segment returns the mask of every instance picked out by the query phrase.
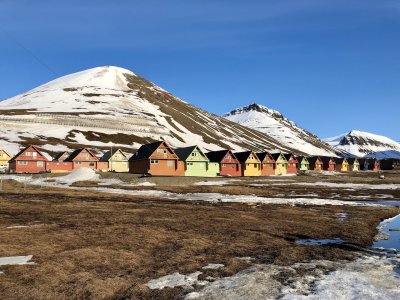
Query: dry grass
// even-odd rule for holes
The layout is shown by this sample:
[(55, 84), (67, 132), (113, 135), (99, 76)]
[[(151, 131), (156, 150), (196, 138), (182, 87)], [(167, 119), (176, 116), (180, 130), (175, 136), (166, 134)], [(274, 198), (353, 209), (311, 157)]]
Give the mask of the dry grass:
[[(5, 274), (1, 276), (0, 293), (2, 299), (163, 299), (180, 297), (182, 290), (178, 288), (152, 292), (144, 284), (150, 280), (179, 271), (184, 274), (198, 270), (209, 263), (224, 263), (226, 268), (206, 271), (203, 276), (229, 276), (246, 267), (246, 263), (236, 258), (247, 256), (255, 257), (260, 262), (288, 265), (297, 262), (318, 259), (351, 259), (355, 254), (344, 246), (310, 247), (294, 245), (294, 240), (301, 238), (342, 238), (353, 244), (364, 247), (371, 245), (377, 224), (383, 219), (399, 212), (394, 208), (340, 207), (296, 207), (272, 205), (251, 206), (242, 204), (213, 204), (201, 202), (181, 202), (112, 195), (81, 191), (41, 189), (30, 187), (24, 192), (20, 184), (15, 183), (13, 187), (6, 185), (6, 191), (0, 194), (0, 256), (33, 255), (34, 265), (1, 267)], [(349, 220), (341, 223), (334, 214), (339, 212), (349, 212)], [(36, 225), (28, 228), (6, 229), (14, 225)]]

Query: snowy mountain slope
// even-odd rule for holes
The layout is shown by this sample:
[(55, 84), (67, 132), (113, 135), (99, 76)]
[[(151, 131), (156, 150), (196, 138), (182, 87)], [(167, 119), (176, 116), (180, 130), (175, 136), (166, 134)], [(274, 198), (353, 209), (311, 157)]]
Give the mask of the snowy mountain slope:
[(334, 137), (325, 139), (323, 140), (331, 145), (339, 149), (341, 149), (349, 153), (358, 157), (371, 157), (380, 159), (389, 158), (400, 158), (400, 144), (384, 136), (374, 134), (356, 130), (351, 131), (351, 132)]
[(142, 144), (163, 138), (174, 147), (179, 147), (196, 144), (207, 150), (230, 148), (237, 150), (247, 149), (292, 151), (291, 147), (284, 146), (270, 137), (257, 131), (236, 124), (198, 108), (173, 96), (169, 93), (128, 70), (121, 68), (109, 66), (94, 68), (59, 78), (13, 98), (0, 102), (0, 148), (4, 148), (13, 153), (17, 152), (19, 145), (35, 144), (50, 152), (73, 149), (79, 146), (90, 146), (105, 150), (113, 145), (131, 152)]
[(282, 114), (277, 111), (258, 104), (251, 104), (251, 105), (236, 109), (228, 113), (223, 115), (223, 117), (229, 120), (264, 133), (274, 138), (284, 145), (297, 149), (310, 155), (315, 155), (336, 156), (337, 149), (321, 141), (318, 137), (299, 127), (293, 122), (282, 116)]

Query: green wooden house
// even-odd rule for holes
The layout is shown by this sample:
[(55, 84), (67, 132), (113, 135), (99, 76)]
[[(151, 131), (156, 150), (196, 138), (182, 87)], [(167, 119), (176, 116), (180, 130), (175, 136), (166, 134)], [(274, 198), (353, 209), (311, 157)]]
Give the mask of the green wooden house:
[(307, 158), (303, 156), (296, 156), (296, 158), (298, 162), (298, 170), (301, 171), (308, 171), (310, 168), (310, 164)]
[(216, 177), (219, 173), (219, 163), (215, 162), (210, 162), (206, 155), (204, 154), (198, 146), (189, 146), (191, 147), (180, 148), (174, 149), (175, 154), (179, 157), (179, 159), (185, 163), (185, 176), (206, 177)]

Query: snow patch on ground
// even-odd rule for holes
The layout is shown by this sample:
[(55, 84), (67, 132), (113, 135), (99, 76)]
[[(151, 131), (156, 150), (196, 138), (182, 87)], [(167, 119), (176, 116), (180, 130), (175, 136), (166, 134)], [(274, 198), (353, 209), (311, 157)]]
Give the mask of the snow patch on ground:
[(208, 264), (209, 265), (203, 267), (202, 269), (209, 269), (214, 270), (219, 269), (224, 267), (224, 264), (219, 264), (212, 263)]
[(98, 181), (99, 179), (99, 174), (98, 174), (93, 170), (89, 168), (81, 168), (73, 171), (67, 175), (60, 177), (54, 178), (59, 182), (65, 183), (69, 184), (80, 181)]
[(197, 182), (192, 185), (201, 186), (219, 186), (228, 184), (234, 180), (228, 181), (222, 180), (220, 181), (207, 181)]
[(0, 257), (0, 266), (11, 265), (19, 265), (34, 264), (34, 262), (30, 262), (33, 256), (31, 255), (27, 255), (29, 256), (20, 256), (4, 257)]
[(287, 291), (283, 290), (283, 299), (400, 299), (400, 274), (396, 273), (396, 269), (400, 267), (400, 258), (387, 258), (375, 256), (364, 257), (353, 262), (346, 264), (340, 269), (316, 279), (315, 283), (309, 286), (309, 290)]
[(137, 186), (155, 186), (156, 184), (155, 183), (147, 182), (140, 182), (142, 183), (138, 183)]
[(191, 287), (196, 284), (202, 284), (203, 282), (198, 280), (198, 276), (202, 274), (202, 272), (198, 271), (187, 275), (179, 274), (181, 273), (176, 273), (169, 275), (164, 276), (157, 279), (150, 280), (146, 285), (147, 286), (151, 289), (162, 289), (166, 287), (172, 288), (177, 287)]

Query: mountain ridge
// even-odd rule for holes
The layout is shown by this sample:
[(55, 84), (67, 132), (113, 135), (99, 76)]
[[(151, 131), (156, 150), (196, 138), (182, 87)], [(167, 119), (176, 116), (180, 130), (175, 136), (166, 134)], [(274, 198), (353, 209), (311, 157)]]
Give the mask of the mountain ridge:
[(389, 158), (396, 158), (400, 159), (400, 144), (397, 142), (387, 137), (363, 131), (357, 130), (352, 130), (349, 132), (344, 134), (329, 138), (324, 139), (326, 142), (335, 147), (351, 154), (358, 157), (362, 157), (382, 159)]
[(312, 155), (337, 156), (341, 152), (321, 140), (314, 134), (296, 125), (296, 123), (283, 116), (283, 114), (278, 111), (256, 103), (252, 103), (252, 104), (232, 110), (231, 112), (223, 114), (222, 116), (227, 119), (242, 125), (259, 131), (271, 136), (283, 144), (289, 147), (294, 147), (300, 151)]

